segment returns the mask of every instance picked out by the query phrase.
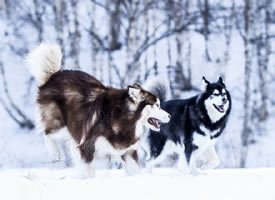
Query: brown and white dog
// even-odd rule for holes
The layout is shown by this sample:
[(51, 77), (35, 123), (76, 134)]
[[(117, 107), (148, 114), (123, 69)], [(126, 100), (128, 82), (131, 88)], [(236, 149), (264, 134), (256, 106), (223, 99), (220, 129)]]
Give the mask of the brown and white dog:
[(142, 88), (140, 85), (136, 84), (125, 89), (117, 89), (105, 86), (94, 77), (86, 73), (80, 71), (66, 70), (61, 70), (62, 54), (59, 45), (47, 44), (42, 44), (33, 50), (27, 55), (26, 60), (29, 70), (36, 80), (39, 87), (37, 101), (41, 123), (45, 133), (46, 143), (55, 154), (57, 160), (62, 159), (62, 153), (59, 140), (64, 140), (70, 143), (71, 152), (76, 163), (81, 169), (81, 174), (85, 177), (95, 175), (95, 159), (102, 156), (110, 155), (121, 159), (127, 174), (132, 175), (139, 172), (138, 156), (136, 151), (136, 147), (143, 132), (143, 126), (148, 127), (155, 131), (160, 131), (160, 123), (167, 123), (170, 119), (170, 115), (160, 108), (160, 103), (158, 98)]

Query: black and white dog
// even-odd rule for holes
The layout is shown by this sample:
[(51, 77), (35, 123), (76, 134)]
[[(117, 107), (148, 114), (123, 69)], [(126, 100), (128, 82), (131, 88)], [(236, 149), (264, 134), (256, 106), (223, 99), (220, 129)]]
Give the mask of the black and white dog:
[[(213, 169), (219, 165), (219, 159), (215, 150), (215, 143), (225, 128), (231, 108), (231, 97), (221, 77), (216, 83), (211, 83), (203, 77), (202, 82), (202, 92), (199, 94), (188, 99), (183, 99), (164, 101), (161, 104), (162, 109), (171, 114), (171, 119), (169, 124), (162, 124), (160, 132), (150, 131), (143, 146), (147, 154), (146, 166), (148, 171), (152, 171), (152, 167), (162, 162), (169, 154), (177, 153), (179, 157), (178, 162), (178, 168), (185, 173), (191, 173), (195, 175), (203, 173), (196, 165), (196, 161), (201, 158), (205, 161), (201, 168), (202, 169)], [(149, 86), (149, 91), (159, 97), (159, 99), (164, 100), (166, 90), (162, 81), (156, 81), (153, 85)]]

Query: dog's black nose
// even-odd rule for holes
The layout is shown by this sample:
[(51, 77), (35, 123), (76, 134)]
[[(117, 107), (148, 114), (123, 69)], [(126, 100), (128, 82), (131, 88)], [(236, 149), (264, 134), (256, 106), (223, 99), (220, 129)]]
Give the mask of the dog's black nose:
[(224, 96), (222, 99), (223, 104), (224, 102), (225, 104), (227, 100)]

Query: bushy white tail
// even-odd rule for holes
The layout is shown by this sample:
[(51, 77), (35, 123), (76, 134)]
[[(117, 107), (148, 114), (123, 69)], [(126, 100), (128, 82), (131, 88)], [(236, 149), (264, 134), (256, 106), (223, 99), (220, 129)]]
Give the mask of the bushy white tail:
[(51, 44), (41, 43), (40, 45), (35, 48), (26, 56), (25, 60), (27, 64), (27, 67), (32, 75), (33, 75), (38, 85), (39, 86), (40, 86), (47, 82), (50, 77), (55, 73), (59, 71), (61, 68), (62, 53), (59, 45), (55, 44)]
[(143, 88), (147, 90), (159, 98), (161, 102), (165, 101), (169, 98), (170, 90), (169, 84), (165, 79), (161, 79), (163, 78), (157, 76), (157, 77), (152, 78), (147, 81), (144, 85)]

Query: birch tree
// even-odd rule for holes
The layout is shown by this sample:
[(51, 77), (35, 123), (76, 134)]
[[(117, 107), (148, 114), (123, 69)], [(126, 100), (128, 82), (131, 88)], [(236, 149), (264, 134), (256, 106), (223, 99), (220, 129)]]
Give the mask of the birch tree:
[(244, 33), (240, 32), (244, 42), (244, 56), (245, 60), (244, 67), (244, 92), (243, 111), (244, 109), (243, 125), (241, 135), (241, 142), (240, 163), (240, 167), (245, 167), (246, 163), (246, 160), (249, 146), (250, 138), (252, 133), (251, 126), (251, 120), (250, 122), (251, 116), (251, 79), (252, 57), (252, 46), (251, 42), (253, 34), (252, 24), (254, 19), (253, 18), (253, 2), (250, 1), (252, 0), (245, 0), (244, 11), (243, 10), (244, 29)]

